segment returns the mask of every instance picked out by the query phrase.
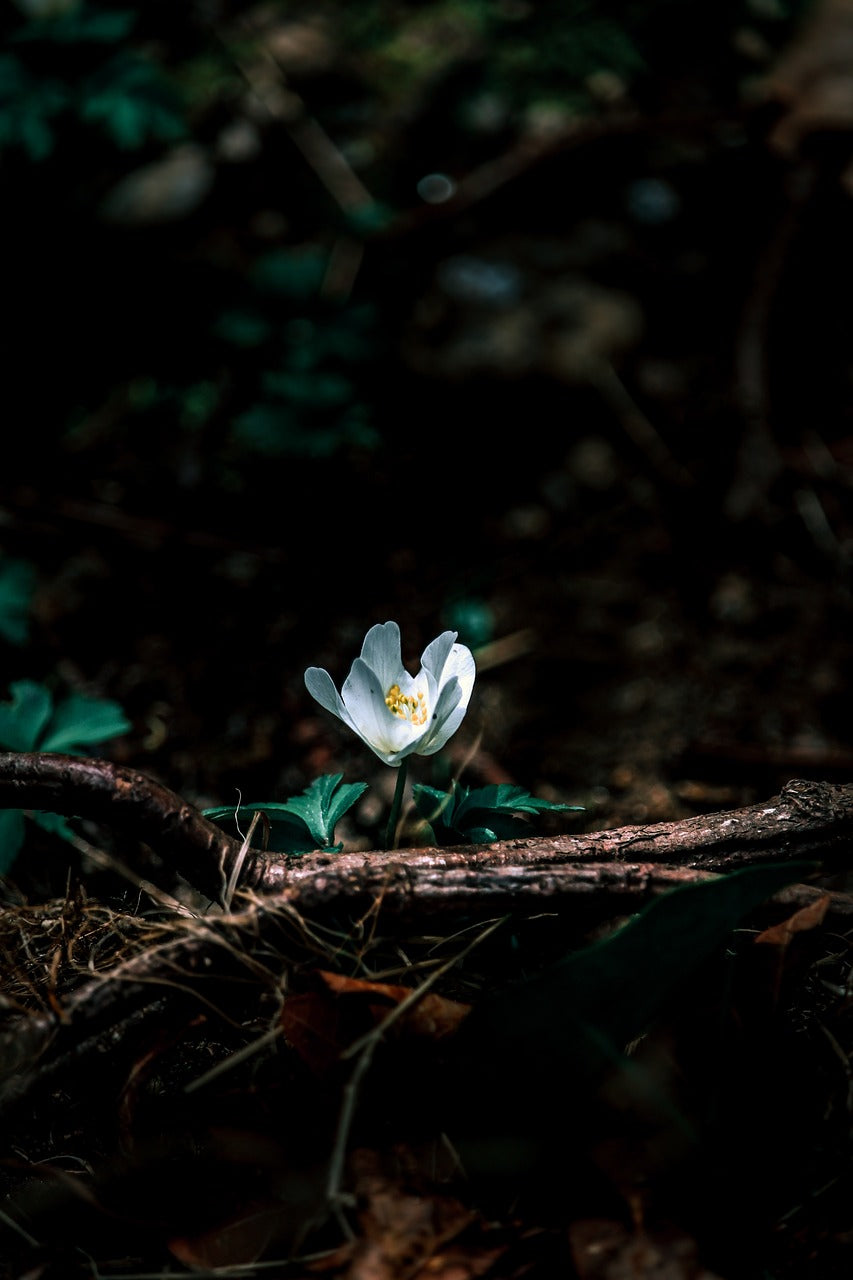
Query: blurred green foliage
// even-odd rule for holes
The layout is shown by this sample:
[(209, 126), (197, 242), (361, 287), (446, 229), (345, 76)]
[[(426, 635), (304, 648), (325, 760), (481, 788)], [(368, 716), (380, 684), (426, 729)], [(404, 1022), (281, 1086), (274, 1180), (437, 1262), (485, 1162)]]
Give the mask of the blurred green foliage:
[[(24, 678), (9, 685), (11, 699), (0, 704), (0, 748), (17, 752), (39, 751), (82, 754), (86, 748), (97, 745), (128, 731), (132, 726), (115, 701), (72, 693), (56, 701), (48, 686)], [(25, 814), (18, 810), (0, 809), (0, 875), (5, 874), (18, 856), (25, 839)], [(56, 814), (33, 812), (29, 817), (44, 829), (65, 839), (73, 839), (73, 833), (64, 818)]]
[(0, 637), (8, 643), (19, 646), (25, 643), (29, 634), (29, 619), (36, 582), (36, 570), (29, 562), (3, 555), (0, 559)]
[[(403, 428), (398, 385), (400, 317), (411, 311), (434, 245), (408, 242), (407, 221), (425, 212), (417, 185), (426, 174), (446, 173), (453, 184), (529, 140), (558, 135), (624, 107), (635, 113), (673, 70), (686, 75), (697, 60), (730, 50), (732, 31), (745, 22), (780, 42), (800, 6), (739, 1), (723, 7), (623, 0), (605, 9), (582, 0), (477, 0), (308, 6), (297, 3), (194, 5), (19, 0), (0, 15), (0, 161), (15, 178), (16, 254), (5, 272), (10, 307), (25, 314), (13, 367), (38, 344), (50, 351), (56, 377), (43, 387), (20, 375), (46, 433), (71, 454), (97, 443), (126, 445), (124, 483), (132, 484), (141, 459), (160, 471), (164, 482), (249, 492), (277, 466), (372, 454)], [(46, 310), (31, 288), (35, 272), (45, 275), (54, 304)], [(78, 325), (80, 300), (86, 298), (87, 324)]]
[(7, 52), (0, 57), (0, 150), (21, 147), (33, 161), (46, 160), (61, 141), (67, 118), (95, 126), (121, 149), (137, 149), (150, 141), (171, 141), (184, 136), (185, 128), (179, 94), (160, 66), (140, 49), (112, 48), (129, 37), (137, 19), (133, 11), (102, 9), (84, 5), (24, 23), (7, 34)]

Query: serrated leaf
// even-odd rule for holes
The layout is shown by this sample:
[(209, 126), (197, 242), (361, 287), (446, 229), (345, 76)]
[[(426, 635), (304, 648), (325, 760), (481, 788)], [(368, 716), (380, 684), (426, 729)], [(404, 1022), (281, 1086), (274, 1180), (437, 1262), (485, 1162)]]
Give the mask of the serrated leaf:
[(30, 610), (36, 582), (36, 575), (34, 567), (26, 561), (5, 558), (0, 561), (0, 635), (11, 644), (21, 645), (28, 639)]
[(414, 804), (421, 818), (429, 824), (438, 845), (469, 842), (486, 843), (525, 834), (530, 828), (522, 814), (534, 814), (547, 811), (576, 811), (579, 806), (551, 802), (534, 797), (522, 787), (510, 784), (498, 784), (472, 790), (460, 785), (446, 792), (416, 784), (413, 788)]
[(111, 700), (94, 698), (74, 693), (58, 704), (45, 729), (38, 749), (46, 751), (75, 753), (85, 746), (97, 744), (129, 731), (132, 727), (118, 703)]
[(255, 812), (261, 812), (269, 819), (270, 825), (268, 848), (271, 852), (298, 855), (314, 851), (318, 846), (302, 820), (286, 810), (282, 804), (268, 803), (259, 803), (238, 806), (222, 806), (203, 810), (203, 815), (211, 820), (229, 828), (237, 838), (242, 838), (248, 830)]
[(43, 731), (51, 716), (53, 701), (50, 691), (42, 685), (30, 680), (25, 679), (10, 684), (11, 700), (0, 704), (0, 746), (13, 751), (28, 752), (37, 749)]
[(367, 783), (342, 784), (343, 774), (320, 776), (311, 783), (301, 795), (282, 802), (261, 802), (241, 804), (236, 810), (234, 806), (222, 806), (203, 810), (204, 816), (218, 822), (236, 819), (242, 825), (249, 822), (253, 813), (260, 810), (269, 817), (274, 835), (279, 840), (278, 851), (300, 853), (320, 849), (329, 850), (333, 848), (335, 826), (346, 811), (357, 801), (367, 788)]
[(23, 844), (25, 827), (22, 811), (10, 809), (11, 810), (0, 810), (0, 875), (4, 875), (15, 861)]
[(366, 789), (367, 783), (342, 784), (343, 774), (322, 775), (313, 781), (300, 796), (289, 799), (282, 807), (282, 812), (287, 812), (302, 820), (310, 833), (317, 843), (315, 847), (326, 847), (333, 842), (335, 825), (344, 812), (352, 806)]
[(534, 797), (521, 786), (510, 784), (497, 784), (465, 791), (458, 804), (455, 815), (456, 821), (467, 820), (467, 815), (474, 813), (490, 813), (494, 812), (535, 814), (540, 812), (577, 810), (579, 806), (552, 802)]

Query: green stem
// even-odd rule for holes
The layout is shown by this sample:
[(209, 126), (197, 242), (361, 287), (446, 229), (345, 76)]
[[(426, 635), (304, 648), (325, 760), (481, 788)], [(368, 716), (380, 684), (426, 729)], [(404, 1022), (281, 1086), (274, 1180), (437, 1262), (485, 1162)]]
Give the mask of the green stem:
[(409, 763), (408, 758), (405, 758), (399, 767), (395, 791), (385, 836), (385, 848), (389, 850), (395, 848), (397, 826), (400, 816)]

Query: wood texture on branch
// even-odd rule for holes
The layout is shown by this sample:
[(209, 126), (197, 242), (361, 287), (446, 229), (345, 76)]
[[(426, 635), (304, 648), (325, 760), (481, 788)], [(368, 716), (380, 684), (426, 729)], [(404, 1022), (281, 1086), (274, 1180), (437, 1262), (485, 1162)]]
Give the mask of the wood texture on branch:
[(283, 893), (303, 907), (383, 895), (389, 908), (409, 906), (420, 894), (447, 902), (454, 893), (469, 898), (480, 892), (487, 901), (501, 875), (516, 895), (527, 892), (546, 899), (545, 868), (594, 863), (654, 863), (720, 873), (766, 861), (813, 860), (829, 871), (852, 865), (853, 785), (793, 780), (777, 796), (759, 804), (671, 822), (560, 836), (509, 840), (486, 845), (331, 854), (315, 853), (295, 858), (251, 848), (241, 856), (241, 845), (174, 792), (143, 773), (104, 760), (47, 753), (0, 753), (0, 808), (36, 809), (93, 820), (145, 843), (187, 881), (212, 900), (222, 902), (230, 879), (239, 865), (239, 886), (261, 893)]

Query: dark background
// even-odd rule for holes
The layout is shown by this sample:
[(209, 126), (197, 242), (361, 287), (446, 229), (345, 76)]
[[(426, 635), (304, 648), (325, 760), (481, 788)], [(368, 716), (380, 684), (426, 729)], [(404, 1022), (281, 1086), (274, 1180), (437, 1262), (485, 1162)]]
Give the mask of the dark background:
[[(847, 0), (617, 3), (226, 3), (19, 1), (0, 5), (0, 275), (5, 320), (0, 528), (0, 703), (25, 681), (119, 705), (130, 727), (94, 750), (155, 777), (200, 807), (288, 799), (324, 773), (371, 785), (335, 831), (349, 849), (381, 846), (396, 775), (306, 694), (303, 670), (319, 664), (341, 684), (371, 624), (396, 619), (408, 668), (445, 627), (474, 649), (479, 671), (468, 716), (444, 752), (411, 762), (412, 783), (512, 783), (578, 810), (543, 814), (543, 829), (578, 831), (680, 818), (766, 800), (795, 777), (848, 783), (853, 773), (851, 729), (853, 25)], [(524, 916), (466, 959), (482, 923), (401, 939), (379, 915), (294, 941), (263, 904), (264, 937), (177, 916), (127, 875), (188, 895), (146, 846), (78, 821), (76, 844), (33, 823), (3, 882), (2, 1106), (22, 1080), (33, 1096), (11, 1119), (0, 1165), (6, 1234), (21, 1262), (0, 1251), (0, 1275), (134, 1274), (215, 1255), (233, 1217), (271, 1207), (283, 1257), (305, 1228), (306, 1186), (322, 1195), (344, 1079), (317, 1068), (374, 1021), (372, 983), (331, 1033), (318, 967), (384, 982), (417, 981), (439, 957), (461, 958), (441, 990), (481, 1011), (503, 983), (565, 959), (574, 910)], [(377, 1205), (399, 1224), (403, 1253), (438, 1228), (444, 1193), (440, 1164), (411, 1144), (442, 1104), (533, 1099), (549, 1132), (558, 1114), (561, 1177), (522, 1182), (492, 1211), (475, 1180), (459, 1194), (479, 1211), (466, 1274), (535, 1275), (697, 1274), (689, 1245), (725, 1280), (829, 1280), (850, 1275), (850, 973), (842, 894), (831, 922), (762, 948), (743, 927), (700, 972), (681, 966), (715, 919), (650, 937), (643, 965), (616, 985), (650, 1009), (679, 986), (638, 1049), (664, 1101), (665, 1123), (639, 1086), (582, 1074), (541, 1084), (549, 1037), (608, 987), (581, 982), (540, 998), (535, 1044), (484, 1040), (488, 1070), (455, 1070), (436, 1031), (374, 1065), (349, 1153), (364, 1215), (349, 1246), (335, 1227), (322, 1266), (361, 1276), (390, 1241)], [(174, 975), (159, 943), (181, 928), (198, 929), (201, 982)], [(427, 1235), (396, 1209), (414, 1174), (439, 1182)], [(149, 985), (108, 981), (132, 954), (151, 964)], [(37, 1034), (68, 1001), (75, 1012), (41, 1053)], [(685, 1163), (681, 1117), (697, 1120), (703, 1138)], [(238, 1220), (230, 1261), (257, 1257)], [(369, 1161), (391, 1148), (391, 1176), (377, 1187)], [(7, 588), (30, 574), (34, 593), (24, 612)], [(211, 1088), (184, 1090), (224, 1063)]]
[(0, 549), (35, 566), (38, 584), (27, 645), (3, 647), (4, 680), (29, 679), (118, 701), (134, 726), (103, 753), (149, 771), (199, 805), (288, 797), (324, 771), (376, 783), (342, 834), (372, 848), (394, 777), (306, 695), (302, 671), (320, 664), (341, 683), (370, 624), (396, 618), (411, 669), (428, 641), (449, 626), (477, 652), (480, 672), (469, 716), (442, 761), (416, 761), (414, 781), (514, 781), (543, 797), (586, 807), (571, 829), (676, 817), (771, 796), (790, 777), (849, 778), (851, 482), (849, 113), (823, 95), (844, 59), (846, 27), (837, 7), (766, 4), (327, 4), (62, 5), (47, 19), (25, 0), (4, 6), (0, 98), (5, 459), (0, 487)]

